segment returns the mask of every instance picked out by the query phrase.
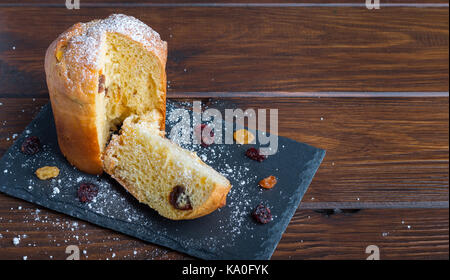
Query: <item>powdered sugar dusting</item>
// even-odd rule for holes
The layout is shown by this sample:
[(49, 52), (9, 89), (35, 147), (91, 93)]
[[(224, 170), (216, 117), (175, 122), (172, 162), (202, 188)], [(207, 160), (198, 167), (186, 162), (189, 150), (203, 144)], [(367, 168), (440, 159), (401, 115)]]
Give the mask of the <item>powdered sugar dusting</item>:
[[(131, 16), (120, 14), (114, 14), (103, 20), (97, 20), (80, 24), (80, 34), (63, 33), (58, 39), (67, 41), (66, 47), (64, 53), (64, 57), (68, 66), (67, 71), (72, 71), (73, 73), (69, 72), (67, 76), (70, 80), (70, 77), (81, 75), (81, 81), (88, 81), (93, 78), (95, 73), (103, 66), (100, 63), (102, 45), (107, 33), (116, 33), (124, 35), (141, 44), (149, 50), (159, 55), (166, 49), (166, 43), (162, 41), (158, 33), (141, 21)], [(69, 86), (74, 87), (80, 86), (78, 81), (69, 80)]]

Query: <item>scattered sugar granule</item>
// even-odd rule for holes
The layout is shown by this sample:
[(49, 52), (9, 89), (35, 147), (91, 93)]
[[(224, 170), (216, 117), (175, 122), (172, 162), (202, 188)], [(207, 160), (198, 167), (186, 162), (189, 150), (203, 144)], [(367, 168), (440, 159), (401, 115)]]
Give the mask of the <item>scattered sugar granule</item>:
[(14, 50), (17, 48), (14, 46), (11, 48)]
[(325, 119), (322, 117), (319, 119), (322, 121)]
[(20, 237), (14, 237), (13, 239), (13, 243), (16, 247), (20, 242)]
[(54, 187), (53, 190), (53, 194), (59, 194), (60, 192), (59, 188), (58, 187)]

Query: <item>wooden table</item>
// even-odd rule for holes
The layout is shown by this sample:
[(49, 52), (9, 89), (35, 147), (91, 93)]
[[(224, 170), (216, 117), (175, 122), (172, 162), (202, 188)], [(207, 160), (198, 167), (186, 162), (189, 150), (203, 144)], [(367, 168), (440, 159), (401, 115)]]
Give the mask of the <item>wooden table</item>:
[[(81, 10), (66, 10), (64, 0), (22, 1), (5, 0), (0, 3), (0, 156), (4, 153), (44, 104), (49, 101), (43, 66), (44, 53), (50, 43), (57, 35), (76, 22), (105, 17), (112, 13), (123, 13), (135, 16), (154, 28), (169, 45), (167, 73), (169, 83), (168, 98), (227, 99), (244, 108), (279, 108), (279, 134), (326, 149), (327, 155), (275, 252), (272, 259), (365, 259), (367, 245), (378, 245), (381, 259), (449, 259), (449, 199), (449, 9), (447, 0), (381, 0), (381, 9), (367, 10), (363, 0), (284, 1), (277, 5), (268, 0), (218, 1), (213, 4), (201, 0), (145, 1), (135, 0), (132, 4), (114, 0), (103, 1), (81, 0)], [(157, 246), (0, 194), (0, 259), (65, 259), (67, 245), (79, 245), (82, 259), (185, 259), (189, 256)], [(21, 237), (20, 244), (13, 245), (13, 237)]]

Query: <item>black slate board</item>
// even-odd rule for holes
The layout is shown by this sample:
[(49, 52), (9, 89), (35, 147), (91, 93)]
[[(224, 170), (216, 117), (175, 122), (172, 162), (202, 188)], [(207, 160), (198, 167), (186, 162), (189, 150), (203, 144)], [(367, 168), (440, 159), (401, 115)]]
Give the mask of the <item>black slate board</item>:
[[(297, 208), (324, 156), (326, 151), (282, 137), (278, 138), (279, 148), (277, 153), (261, 163), (248, 159), (244, 154), (249, 145), (212, 145), (206, 148), (196, 145), (188, 147), (196, 151), (201, 158), (229, 179), (233, 187), (228, 196), (226, 206), (205, 217), (188, 221), (171, 221), (160, 216), (153, 210), (138, 202), (119, 185), (107, 175), (97, 176), (85, 174), (72, 167), (61, 154), (58, 147), (51, 107), (47, 104), (0, 160), (0, 191), (7, 194), (80, 219), (197, 257), (205, 259), (269, 259)], [(80, 203), (76, 195), (79, 182), (92, 182), (98, 185), (100, 190), (96, 199), (88, 204)], [(30, 135), (39, 136), (44, 150), (32, 156), (22, 154), (19, 149), (23, 139)], [(250, 215), (251, 211), (261, 202), (268, 206), (273, 214), (273, 221), (265, 225), (257, 224)], [(47, 165), (60, 167), (60, 175), (56, 178), (46, 181), (41, 181), (34, 175), (35, 169)], [(267, 190), (258, 187), (259, 180), (273, 174), (278, 178), (278, 183), (273, 189)], [(167, 107), (167, 116), (180, 105), (168, 100)], [(173, 125), (168, 121), (166, 132)]]

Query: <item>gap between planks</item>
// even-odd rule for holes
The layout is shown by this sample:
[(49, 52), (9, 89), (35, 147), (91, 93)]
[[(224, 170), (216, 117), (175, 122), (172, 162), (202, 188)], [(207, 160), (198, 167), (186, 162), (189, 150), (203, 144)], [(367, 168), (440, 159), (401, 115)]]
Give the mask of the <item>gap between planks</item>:
[[(365, 2), (359, 3), (138, 3), (134, 2), (128, 3), (90, 3), (80, 2), (80, 8), (85, 7), (96, 7), (100, 8), (105, 7), (120, 7), (124, 8), (137, 7), (223, 7), (240, 8), (263, 7), (271, 8), (312, 7), (361, 7), (365, 8), (366, 6)], [(384, 3), (380, 2), (380, 8), (395, 7), (406, 7), (429, 8), (449, 8), (449, 3)], [(53, 7), (58, 8), (65, 7), (65, 3), (0, 3), (0, 7)]]
[[(416, 97), (420, 98), (443, 97), (449, 97), (449, 92), (293, 92), (271, 91), (237, 92), (177, 92), (167, 91), (167, 98), (173, 98), (171, 99), (182, 98), (245, 98), (251, 97), (262, 98), (290, 98), (288, 97), (297, 98), (301, 97), (310, 98), (312, 97), (325, 98), (349, 97), (354, 98), (384, 98), (388, 97), (397, 98), (407, 98)], [(42, 95), (18, 96), (12, 93), (10, 94), (0, 94), (0, 99), (15, 98), (42, 98)]]
[(169, 92), (167, 92), (167, 98), (229, 98), (252, 97), (265, 97), (269, 98), (278, 97), (346, 97), (362, 97), (364, 98), (381, 97), (449, 97), (449, 92), (276, 92), (278, 91), (256, 92)]
[(417, 202), (301, 202), (298, 208), (300, 210), (307, 210), (330, 209), (449, 209), (449, 201), (419, 201)]

